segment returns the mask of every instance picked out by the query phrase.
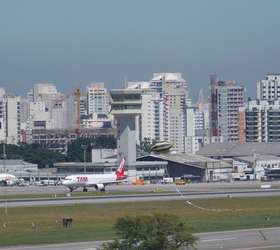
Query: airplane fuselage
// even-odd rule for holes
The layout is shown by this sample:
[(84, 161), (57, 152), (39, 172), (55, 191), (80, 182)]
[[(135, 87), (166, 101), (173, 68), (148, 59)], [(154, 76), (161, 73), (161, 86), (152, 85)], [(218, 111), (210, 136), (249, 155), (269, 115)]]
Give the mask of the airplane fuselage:
[(0, 174), (0, 185), (5, 186), (12, 186), (18, 184), (18, 178), (16, 176), (9, 174)]
[(118, 182), (116, 173), (111, 173), (113, 174), (84, 174), (72, 175), (68, 176), (63, 180), (62, 184), (73, 190), (80, 187), (86, 188), (87, 187), (94, 187), (99, 190), (103, 190), (105, 186), (105, 185)]

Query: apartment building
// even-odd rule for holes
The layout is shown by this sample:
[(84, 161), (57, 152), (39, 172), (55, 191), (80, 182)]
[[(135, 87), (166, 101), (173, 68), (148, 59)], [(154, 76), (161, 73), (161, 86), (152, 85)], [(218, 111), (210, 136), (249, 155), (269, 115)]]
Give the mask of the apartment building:
[(239, 108), (244, 106), (244, 100), (245, 90), (243, 86), (237, 85), (235, 81), (218, 81), (215, 83), (211, 82), (211, 112), (210, 119), (217, 119), (214, 122), (211, 120), (211, 135), (221, 137), (224, 142), (235, 142), (239, 141)]
[(245, 107), (240, 108), (239, 114), (240, 120), (240, 143), (249, 142), (280, 142), (280, 100), (269, 101), (263, 100), (254, 100), (249, 102)]
[(0, 141), (5, 142), (9, 144), (16, 144), (18, 143), (20, 138), (21, 122), (21, 97), (17, 96), (11, 96), (7, 95), (5, 89), (1, 88), (0, 91)]
[(110, 111), (110, 96), (107, 89), (104, 87), (104, 83), (100, 82), (102, 83), (91, 83), (91, 84), (87, 86), (87, 101), (88, 115), (93, 114), (104, 115), (108, 115)]
[(267, 74), (266, 76), (265, 74), (265, 79), (257, 82), (257, 99), (262, 100), (275, 100), (280, 99), (280, 74)]

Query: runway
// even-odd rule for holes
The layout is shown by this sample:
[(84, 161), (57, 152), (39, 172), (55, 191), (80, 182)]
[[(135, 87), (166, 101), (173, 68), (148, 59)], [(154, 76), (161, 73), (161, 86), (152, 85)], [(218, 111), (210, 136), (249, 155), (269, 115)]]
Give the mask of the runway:
[(185, 200), (201, 198), (201, 199), (208, 198), (221, 198), (244, 197), (255, 197), (276, 196), (280, 196), (280, 189), (274, 189), (272, 190), (248, 190), (226, 191), (219, 191), (197, 192), (186, 192), (179, 190), (175, 193), (142, 194), (112, 195), (96, 196), (76, 197), (54, 198), (43, 198), (21, 199), (11, 199), (7, 200), (3, 199), (0, 200), (0, 207), (22, 207), (45, 206), (61, 205), (82, 204), (97, 204), (102, 203), (125, 202), (132, 202), (155, 201)]
[[(175, 184), (148, 184), (140, 186), (131, 185), (127, 184), (115, 185), (110, 185), (105, 188), (109, 192), (116, 192), (114, 191), (123, 192), (151, 192), (155, 191), (164, 192), (175, 192), (175, 189), (178, 188), (183, 191), (194, 192), (211, 191), (221, 191), (246, 190), (259, 189), (263, 185), (270, 185), (272, 189), (280, 189), (280, 182), (278, 181), (271, 182), (249, 181), (238, 181), (230, 183), (223, 182), (211, 183), (192, 183), (180, 186), (176, 186)], [(69, 191), (66, 187), (62, 186), (25, 186), (23, 187), (13, 186), (11, 187), (0, 187), (0, 196), (25, 195), (33, 195), (48, 194), (53, 197), (56, 194), (65, 194)], [(96, 191), (91, 187), (88, 192)]]
[[(280, 228), (263, 228), (261, 229), (253, 229), (245, 230), (229, 231), (208, 233), (196, 234), (197, 237), (199, 237), (199, 241), (196, 246), (198, 250), (216, 250), (220, 249), (227, 250), (273, 250), (280, 249)], [(104, 242), (98, 241), (93, 242), (81, 242), (75, 243), (55, 244), (41, 245), (31, 246), (9, 247), (0, 248), (0, 250), (46, 250), (50, 249), (55, 250), (93, 250), (98, 248)]]

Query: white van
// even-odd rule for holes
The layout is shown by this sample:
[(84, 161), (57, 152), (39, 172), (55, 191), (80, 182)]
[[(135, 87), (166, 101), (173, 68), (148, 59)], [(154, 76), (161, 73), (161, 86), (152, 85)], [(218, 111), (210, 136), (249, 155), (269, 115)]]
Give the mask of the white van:
[(162, 179), (161, 183), (166, 184), (172, 184), (174, 182), (172, 177), (166, 177)]

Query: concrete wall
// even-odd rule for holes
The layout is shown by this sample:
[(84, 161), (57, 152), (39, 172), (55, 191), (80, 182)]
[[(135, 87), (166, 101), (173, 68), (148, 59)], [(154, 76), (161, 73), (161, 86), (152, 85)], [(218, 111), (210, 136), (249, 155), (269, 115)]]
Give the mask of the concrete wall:
[(124, 157), (128, 163), (132, 163), (136, 161), (136, 149), (135, 132), (136, 134), (135, 127), (135, 117), (136, 116), (132, 115), (131, 116), (127, 115), (128, 116), (120, 116), (116, 117), (117, 121), (117, 137), (118, 151), (118, 155), (119, 159), (120, 159)]

